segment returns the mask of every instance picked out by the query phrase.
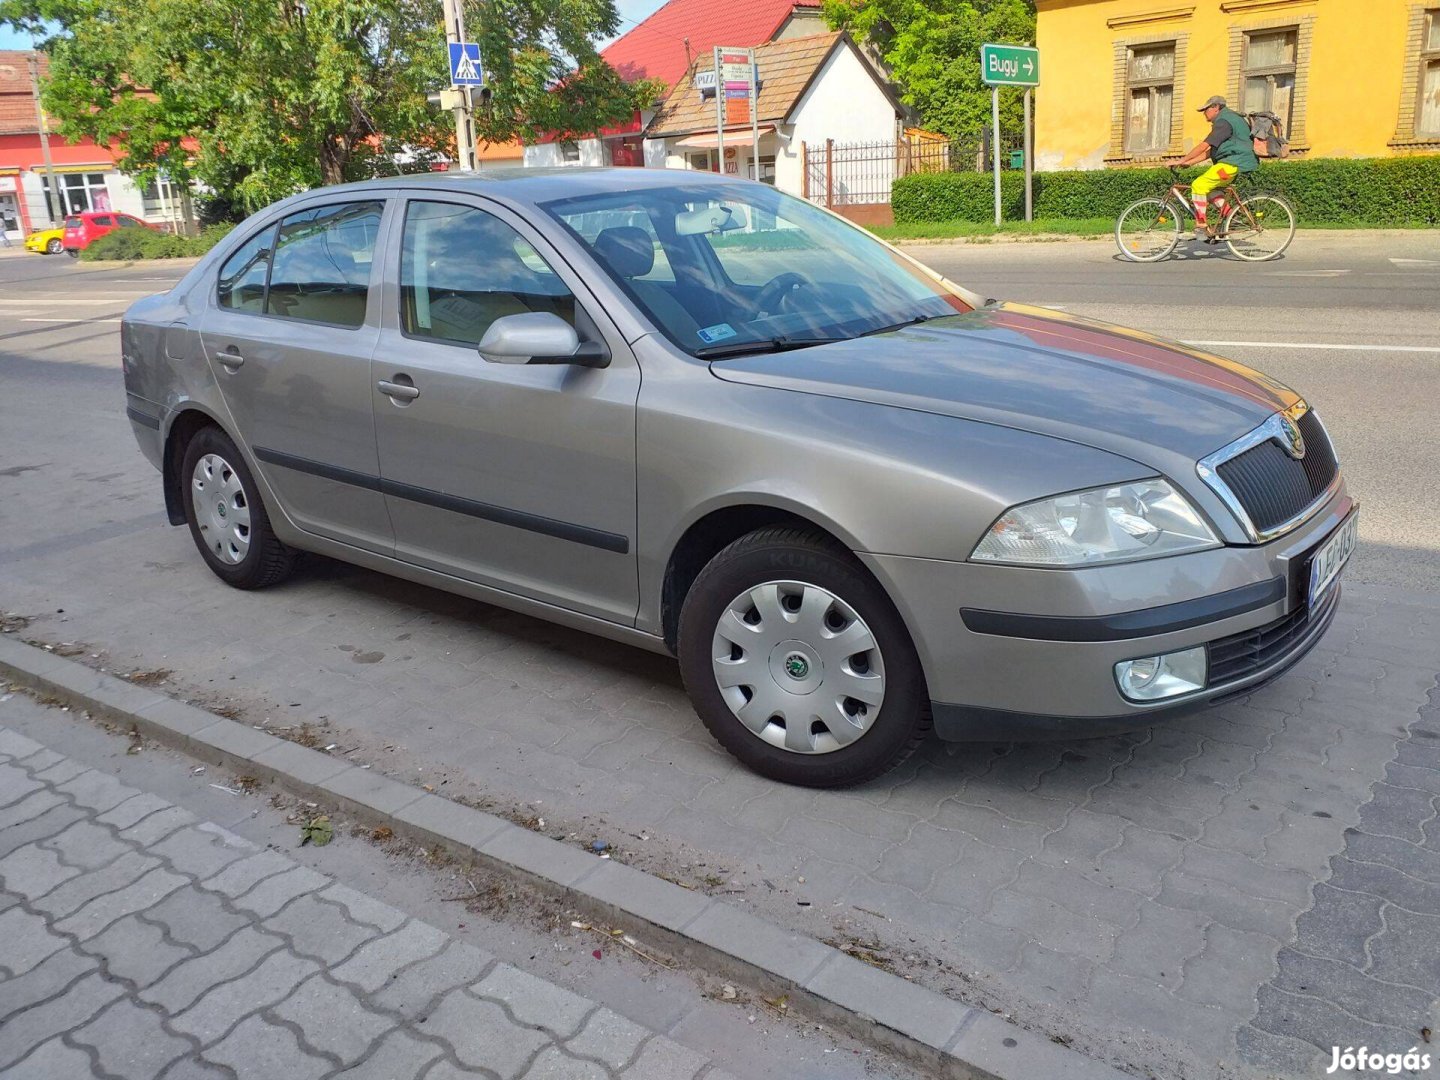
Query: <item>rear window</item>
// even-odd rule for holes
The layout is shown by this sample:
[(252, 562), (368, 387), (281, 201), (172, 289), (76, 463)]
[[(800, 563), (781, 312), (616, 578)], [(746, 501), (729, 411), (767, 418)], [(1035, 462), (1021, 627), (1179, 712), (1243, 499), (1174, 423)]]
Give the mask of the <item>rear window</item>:
[(68, 229), (80, 228), (82, 225), (82, 220), (77, 216), (66, 217), (64, 221), (64, 227)]

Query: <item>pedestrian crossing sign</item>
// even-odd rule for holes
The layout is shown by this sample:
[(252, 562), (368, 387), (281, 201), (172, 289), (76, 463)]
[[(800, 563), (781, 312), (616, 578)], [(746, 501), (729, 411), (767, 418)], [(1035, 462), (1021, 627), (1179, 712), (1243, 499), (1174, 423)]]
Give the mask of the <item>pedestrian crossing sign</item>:
[(450, 64), (451, 82), (453, 86), (483, 86), (484, 80), (480, 55), (479, 44), (474, 42), (451, 42), (448, 47)]

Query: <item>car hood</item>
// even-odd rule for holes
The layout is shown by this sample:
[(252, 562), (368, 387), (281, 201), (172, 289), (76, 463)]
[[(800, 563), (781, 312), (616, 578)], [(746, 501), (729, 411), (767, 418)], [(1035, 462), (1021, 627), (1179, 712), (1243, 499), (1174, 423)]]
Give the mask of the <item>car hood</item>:
[(1042, 308), (1006, 303), (882, 334), (798, 350), (713, 362), (712, 371), (723, 380), (854, 399), (1003, 425), (1093, 446), (1162, 468), (1174, 465), (1176, 455), (1194, 462), (1248, 432), (1298, 399), (1293, 391), (1246, 366), (1137, 331)]

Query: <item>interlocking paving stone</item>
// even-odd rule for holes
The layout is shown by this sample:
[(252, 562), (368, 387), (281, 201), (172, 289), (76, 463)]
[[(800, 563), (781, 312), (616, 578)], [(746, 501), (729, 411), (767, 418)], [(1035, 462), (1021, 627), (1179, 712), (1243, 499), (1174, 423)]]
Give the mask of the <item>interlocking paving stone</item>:
[(273, 1008), (273, 1015), (303, 1030), (306, 1043), (315, 1050), (332, 1057), (347, 1066), (359, 1060), (375, 1040), (397, 1025), (397, 1020), (366, 1008), (356, 994), (347, 988), (334, 985), (317, 973), (301, 983), (292, 994)]
[[(128, 1080), (314, 1080), (342, 1075), (351, 1080), (412, 1080), (423, 1075), (613, 1079), (643, 1045), (656, 1048), (638, 1077), (693, 1076), (705, 1063), (656, 1040), (651, 1032), (553, 984), (537, 979), (385, 904), (144, 794), (127, 794), (65, 758), (46, 765), (58, 778), (78, 777), (92, 807), (46, 801), (46, 787), (10, 828), (33, 830), (0, 864), (0, 1074), (7, 1080), (81, 1080), (93, 1074)], [(70, 859), (93, 869), (66, 867)]]
[(105, 956), (109, 973), (141, 987), (150, 985), (179, 963), (195, 955), (196, 950), (167, 941), (163, 924), (147, 923), (137, 912), (120, 919), (86, 943), (86, 952)]
[(300, 896), (267, 921), (267, 930), (288, 935), (292, 950), (322, 961), (327, 967), (337, 964), (352, 954), (363, 944), (380, 934), (375, 928), (349, 919), (345, 908), (321, 901), (315, 893)]
[(8, 1068), (5, 1073), (6, 1080), (68, 1080), (92, 1076), (89, 1055), (83, 1051), (65, 1045), (57, 1036), (36, 1049), (21, 1062)]
[(563, 1040), (577, 1034), (584, 1019), (594, 1008), (593, 1003), (544, 980), (538, 979), (508, 964), (501, 963), (495, 966), (485, 978), (470, 988), (474, 994), (504, 1003), (516, 1020), (522, 1024), (542, 1028)]
[(16, 906), (0, 912), (0, 968), (11, 977), (24, 975), (54, 953), (68, 945), (67, 939), (50, 931), (44, 918), (27, 912)]
[(175, 892), (143, 913), (143, 920), (162, 925), (170, 938), (179, 943), (206, 952), (216, 948), (249, 921), (246, 916), (227, 910), (220, 898), (203, 889), (188, 886)]
[(68, 946), (51, 954), (24, 974), (4, 980), (0, 992), (0, 1022), (11, 1013), (59, 995), (80, 977), (99, 967), (99, 961), (94, 957), (85, 955)]
[(431, 1043), (422, 1043), (401, 1029), (390, 1031), (367, 1059), (336, 1075), (335, 1080), (398, 1080), (419, 1075), (426, 1064), (441, 1054), (441, 1048)]
[(351, 958), (330, 970), (336, 979), (357, 985), (367, 993), (374, 993), (383, 987), (404, 967), (437, 955), (447, 945), (448, 939), (444, 933), (424, 923), (412, 920), (393, 933), (371, 941), (360, 948)]
[(97, 1051), (100, 1067), (104, 1073), (134, 1080), (150, 1080), (172, 1062), (196, 1048), (190, 1041), (174, 1036), (164, 1029), (160, 1014), (123, 998), (109, 1006), (88, 1023), (72, 1032), (71, 1037), (77, 1043), (92, 1047)]
[(69, 987), (65, 993), (10, 1016), (0, 1028), (0, 1076), (14, 1062), (39, 1045), (86, 1022), (106, 1005), (123, 995), (123, 987), (102, 978), (98, 972), (84, 977)]
[(0, 886), (14, 893), (38, 898), (45, 895), (63, 883), (80, 875), (82, 869), (63, 864), (57, 852), (32, 843), (0, 859)]
[(442, 1038), (450, 1044), (462, 1065), (491, 1070), (506, 1080), (519, 1076), (535, 1053), (553, 1042), (545, 1033), (531, 1029), (519, 1028), (510, 1021), (501, 1006), (475, 998), (463, 990), (455, 990), (446, 995), (430, 1016), (425, 1028), (427, 1034)]
[(220, 1043), (203, 1052), (204, 1059), (231, 1068), (238, 1080), (275, 1080), (278, 1076), (290, 1080), (318, 1080), (335, 1069), (333, 1060), (316, 1056), (302, 1049), (295, 1035), (289, 1028), (252, 1016), (242, 1022)]
[(176, 1030), (192, 1035), (205, 1046), (222, 1037), (237, 1022), (248, 1015), (282, 1000), (305, 979), (321, 968), (313, 962), (282, 950), (268, 955), (256, 968), (206, 992), (188, 1009), (174, 1017), (171, 1022)]
[(1237, 1048), (1248, 1061), (1280, 1072), (1329, 1065), (1331, 1046), (1366, 1046), (1383, 1053), (1403, 1052), (1416, 1043), (1419, 1029), (1433, 1026), (1440, 993), (1440, 965), (1433, 946), (1440, 931), (1440, 852), (1425, 849), (1425, 822), (1435, 820), (1435, 797), (1426, 790), (1440, 773), (1440, 755), (1431, 752), (1440, 742), (1440, 689), (1432, 686), (1427, 704), (1394, 751), (1394, 760), (1408, 763), (1407, 786), (1396, 785), (1393, 763), (1373, 786), (1371, 800), (1360, 808), (1358, 825), (1346, 831), (1344, 850), (1332, 858), (1329, 881), (1315, 886), (1312, 906), (1297, 918), (1295, 936), (1279, 951), (1275, 976), (1258, 990), (1258, 1010), (1237, 1035)]
[(463, 943), (451, 942), (437, 955), (406, 968), (373, 996), (376, 1004), (412, 1020), (427, 1016), (441, 988), (458, 984), (469, 985), (480, 979), (494, 959), (487, 954)]
[(641, 1045), (652, 1034), (648, 1030), (607, 1009), (600, 1009), (591, 1016), (579, 1033), (565, 1043), (566, 1050), (574, 1054), (596, 1058), (618, 1071), (632, 1059)]

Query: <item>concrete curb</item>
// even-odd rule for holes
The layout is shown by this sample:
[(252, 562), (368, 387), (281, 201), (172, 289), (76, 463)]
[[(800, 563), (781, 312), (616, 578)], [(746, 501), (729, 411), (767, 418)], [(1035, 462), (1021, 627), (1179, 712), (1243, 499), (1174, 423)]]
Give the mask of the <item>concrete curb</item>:
[(1032, 1080), (1059, 1076), (1071, 1080), (1124, 1080), (1125, 1074), (987, 1012), (972, 1008), (717, 900), (532, 832), (507, 821), (205, 711), (6, 636), (0, 638), (0, 676), (108, 720), (135, 727), (142, 734), (205, 761), (254, 774), (313, 801), (335, 804), (366, 823), (381, 824), (426, 844), (439, 844), (460, 858), (515, 877), (603, 920), (640, 924), (669, 951), (714, 974), (742, 982), (770, 996), (785, 994), (807, 1013), (897, 1053), (942, 1076), (966, 1080)]

